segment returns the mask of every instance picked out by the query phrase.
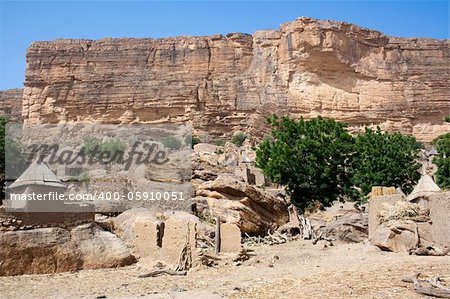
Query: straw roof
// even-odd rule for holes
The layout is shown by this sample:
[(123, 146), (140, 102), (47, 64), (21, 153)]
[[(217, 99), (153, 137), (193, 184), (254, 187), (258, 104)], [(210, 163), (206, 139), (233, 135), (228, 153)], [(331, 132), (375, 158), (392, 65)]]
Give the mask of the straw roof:
[(441, 191), (441, 189), (440, 189), (429, 175), (422, 175), (422, 176), (418, 182), (414, 189), (409, 195), (407, 198), (408, 201), (411, 201), (419, 197), (426, 196), (432, 194), (432, 193)]
[(23, 186), (37, 185), (41, 186), (56, 187), (64, 188), (66, 187), (48, 167), (43, 163), (32, 163), (17, 180), (8, 187), (12, 189)]

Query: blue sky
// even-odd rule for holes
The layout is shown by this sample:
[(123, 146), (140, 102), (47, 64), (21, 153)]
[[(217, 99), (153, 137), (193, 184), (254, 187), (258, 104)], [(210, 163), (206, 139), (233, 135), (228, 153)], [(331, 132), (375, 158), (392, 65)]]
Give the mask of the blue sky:
[(148, 1), (86, 1), (78, 2), (4, 1), (0, 0), (0, 89), (23, 87), (26, 49), (34, 41), (62, 38), (78, 38), (97, 39), (105, 37), (162, 37), (182, 35), (209, 35), (217, 33), (240, 32), (250, 33), (262, 29), (276, 29), (280, 24), (302, 16), (343, 21), (357, 24), (364, 27), (379, 30), (389, 35), (411, 37), (449, 38), (449, 0), (437, 1), (268, 1), (263, 2), (251, 1), (242, 2), (238, 1), (184, 1), (180, 2), (168, 1), (164, 2)]

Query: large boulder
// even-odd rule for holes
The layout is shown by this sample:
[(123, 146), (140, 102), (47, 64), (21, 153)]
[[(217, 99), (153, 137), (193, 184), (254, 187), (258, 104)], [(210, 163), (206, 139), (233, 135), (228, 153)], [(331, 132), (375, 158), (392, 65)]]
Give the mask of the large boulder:
[(9, 275), (32, 274), (45, 274), (86, 269), (108, 268), (132, 264), (136, 261), (122, 241), (112, 234), (103, 230), (95, 224), (85, 224), (70, 230), (59, 228), (43, 228), (0, 233), (0, 276)]
[(207, 153), (211, 154), (216, 152), (220, 147), (216, 145), (205, 143), (199, 143), (194, 145), (193, 149), (195, 153), (199, 153), (204, 154), (202, 153)]
[(402, 252), (406, 252), (417, 245), (416, 226), (414, 222), (409, 220), (410, 221), (397, 221), (389, 223), (384, 223), (381, 225), (374, 231), (370, 241), (372, 245), (374, 245), (385, 251)]
[(430, 195), (429, 208), (430, 206), (430, 219), (432, 223), (432, 238), (436, 245), (450, 247), (450, 226), (449, 222), (450, 216), (450, 191), (445, 192), (441, 192)]
[(373, 224), (376, 227), (372, 227), (369, 238), (372, 245), (374, 245), (385, 251), (402, 252), (407, 252), (411, 249), (420, 246), (425, 247), (435, 245), (432, 234), (433, 228), (436, 224), (430, 221), (430, 210), (419, 204), (402, 201), (385, 202), (378, 206), (378, 210), (372, 210), (371, 213), (376, 214), (376, 219), (379, 221)]
[(254, 234), (265, 234), (270, 229), (275, 229), (288, 221), (287, 205), (283, 199), (275, 196), (257, 187), (248, 185), (244, 182), (231, 175), (220, 175), (213, 181), (209, 181), (202, 184), (197, 187), (195, 199), (193, 199), (196, 211), (202, 217), (207, 219), (219, 216), (227, 223), (233, 223), (237, 225), (243, 233)]
[(368, 236), (368, 214), (356, 209), (354, 203), (348, 202), (344, 203), (336, 202), (334, 205), (323, 211), (319, 211), (308, 216), (311, 222), (313, 228), (317, 235), (321, 233), (323, 237), (333, 238), (342, 241), (352, 243), (363, 242)]
[(71, 239), (76, 245), (79, 252), (82, 258), (81, 263), (82, 269), (114, 268), (114, 267), (132, 264), (136, 261), (135, 257), (131, 255), (127, 246), (115, 235), (100, 228), (99, 226), (91, 224), (85, 224), (74, 228), (70, 231)]
[(156, 226), (161, 224), (161, 220), (156, 217), (155, 213), (146, 208), (134, 208), (126, 211), (114, 218), (113, 222), (114, 232), (117, 236), (128, 244), (132, 244), (136, 238), (136, 227), (146, 223), (152, 223)]
[[(384, 205), (391, 204), (399, 202), (404, 202), (404, 195), (398, 193), (396, 194), (391, 194), (383, 195), (382, 187), (373, 187), (372, 194), (370, 198), (368, 207), (369, 221), (369, 239), (373, 232), (377, 229), (380, 224), (380, 217), (379, 212)], [(376, 195), (381, 194), (382, 195)]]

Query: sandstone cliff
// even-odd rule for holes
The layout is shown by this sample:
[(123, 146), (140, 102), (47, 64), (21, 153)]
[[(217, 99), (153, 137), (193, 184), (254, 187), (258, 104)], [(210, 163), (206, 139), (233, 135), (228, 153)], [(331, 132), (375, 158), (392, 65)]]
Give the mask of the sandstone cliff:
[(0, 101), (1, 99), (0, 115), (5, 115), (9, 117), (10, 122), (17, 123), (22, 122), (22, 101), (23, 89), (9, 89), (11, 90), (0, 91)]
[(442, 133), (450, 130), (450, 125), (443, 122), (443, 117), (450, 114), (449, 85), (449, 40), (412, 39), (388, 37), (379, 32), (365, 29), (346, 23), (302, 18), (282, 25), (279, 30), (259, 31), (252, 35), (237, 33), (204, 37), (184, 37), (153, 39), (58, 40), (50, 42), (35, 42), (28, 48), (23, 108), (23, 116), (28, 123), (51, 123), (81, 121), (93, 121), (113, 123), (192, 121), (198, 133), (217, 135), (226, 134), (238, 129), (259, 126), (258, 113), (277, 112), (308, 117), (321, 115), (348, 122), (356, 128), (362, 125), (380, 123), (383, 128), (413, 134), (421, 140), (430, 140)]

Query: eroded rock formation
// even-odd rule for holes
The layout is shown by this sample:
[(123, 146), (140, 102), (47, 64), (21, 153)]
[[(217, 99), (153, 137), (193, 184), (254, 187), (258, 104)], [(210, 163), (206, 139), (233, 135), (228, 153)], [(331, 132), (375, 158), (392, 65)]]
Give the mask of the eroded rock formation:
[(206, 219), (211, 219), (218, 216), (226, 222), (236, 224), (242, 232), (255, 235), (265, 235), (269, 230), (273, 230), (284, 224), (288, 221), (288, 213), (286, 204), (284, 200), (255, 186), (248, 185), (232, 176), (224, 175), (220, 175), (215, 180), (206, 182), (198, 186), (196, 190), (196, 197), (193, 198), (196, 208), (197, 213)]
[(442, 133), (450, 130), (450, 124), (445, 124), (443, 118), (450, 113), (449, 88), (449, 40), (413, 39), (387, 37), (381, 33), (345, 23), (302, 18), (282, 25), (279, 30), (258, 31), (252, 35), (237, 33), (204, 37), (183, 37), (155, 39), (58, 40), (50, 42), (35, 42), (28, 48), (23, 108), (23, 116), (29, 123), (55, 123), (69, 121), (99, 121), (113, 123), (152, 122), (178, 122), (190, 120), (198, 132), (219, 135), (251, 127), (258, 112), (270, 107), (271, 112), (289, 113), (293, 115), (309, 117), (321, 115), (348, 122), (356, 128), (362, 125), (380, 123), (383, 128), (413, 134), (421, 140), (430, 140)]

